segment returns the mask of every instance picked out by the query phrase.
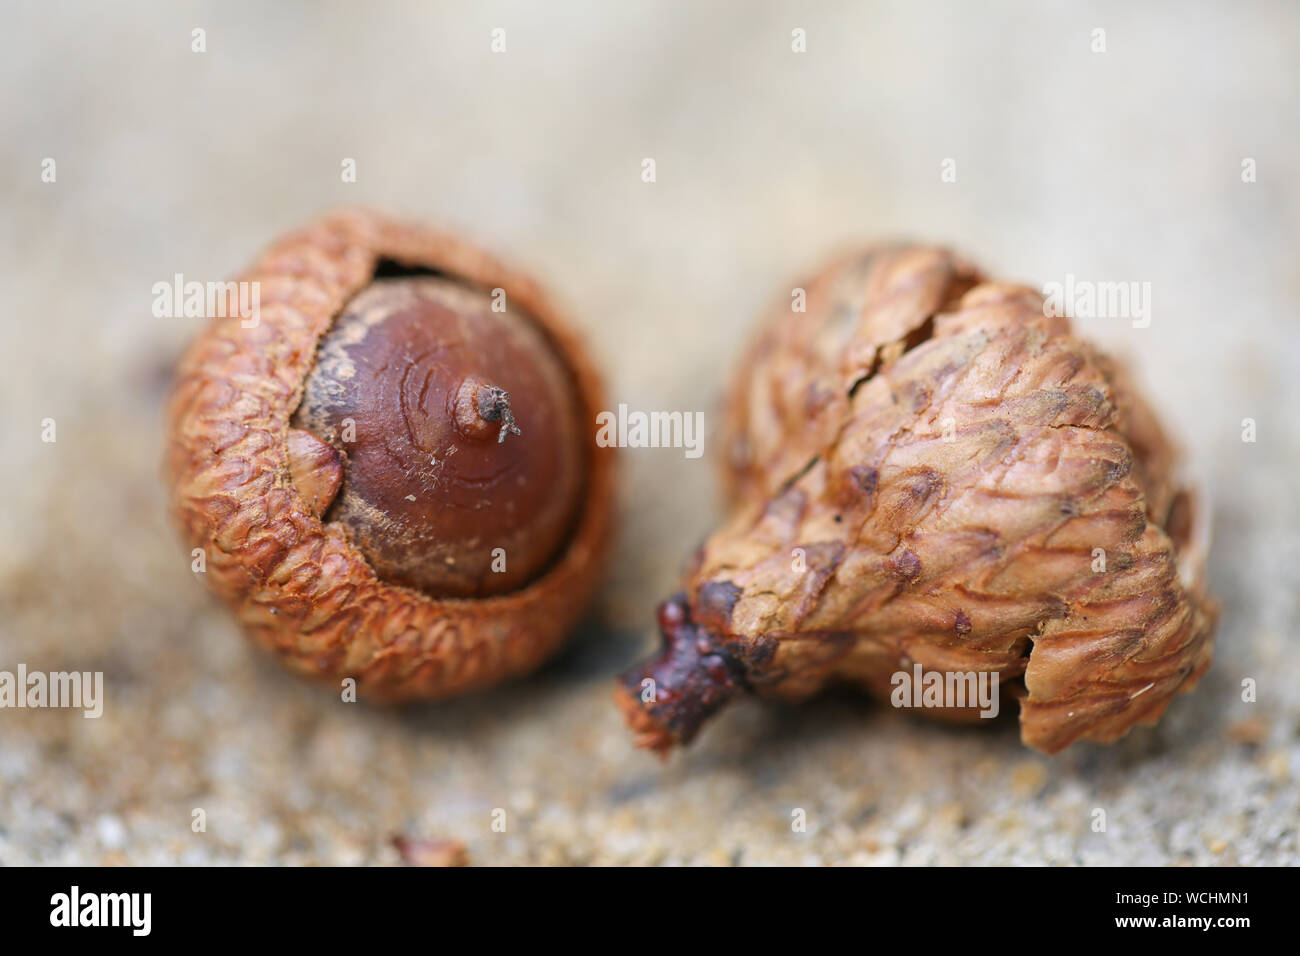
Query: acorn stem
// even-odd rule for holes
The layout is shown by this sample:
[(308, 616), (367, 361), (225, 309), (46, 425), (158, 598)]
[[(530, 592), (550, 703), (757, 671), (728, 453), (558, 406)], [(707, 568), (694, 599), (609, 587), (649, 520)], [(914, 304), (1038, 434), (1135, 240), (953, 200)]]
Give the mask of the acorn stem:
[(637, 744), (665, 756), (674, 746), (689, 743), (707, 720), (743, 690), (745, 686), (740, 667), (706, 629), (693, 622), (685, 594), (678, 593), (659, 607), (658, 620), (662, 639), (661, 652), (624, 673), (615, 698), (626, 719), (638, 735)]

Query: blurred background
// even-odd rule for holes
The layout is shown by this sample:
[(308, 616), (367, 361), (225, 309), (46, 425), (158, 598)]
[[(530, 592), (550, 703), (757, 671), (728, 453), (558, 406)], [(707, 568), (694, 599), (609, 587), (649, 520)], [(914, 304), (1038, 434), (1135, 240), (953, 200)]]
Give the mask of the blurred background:
[[(1297, 651), (1300, 334), (1296, 240), (1300, 228), (1300, 6), (1284, 3), (682, 3), (7, 3), (0, 17), (0, 257), (0, 480), (0, 669), (103, 670), (107, 697), (100, 720), (61, 710), (0, 710), (0, 863), (399, 863), (392, 838), (461, 840), (475, 863), (1300, 863), (1300, 655)], [(159, 475), (162, 409), (172, 365), (198, 320), (151, 316), (155, 281), (226, 278), (281, 232), (340, 205), (365, 205), (456, 228), (537, 274), (590, 336), (616, 404), (710, 414), (756, 314), (828, 255), (855, 241), (901, 236), (953, 244), (997, 276), (1039, 286), (1066, 278), (1151, 283), (1151, 327), (1114, 319), (1080, 320), (1082, 331), (1132, 359), (1214, 501), (1213, 586), (1224, 602), (1214, 669), (1160, 724), (1109, 748), (1081, 745), (1050, 759), (1021, 747), (1014, 718), (974, 730), (931, 724), (845, 694), (791, 709), (746, 701), (665, 766), (634, 748), (610, 702), (611, 676), (651, 644), (653, 610), (719, 512), (711, 445), (697, 461), (668, 448), (624, 452), (620, 540), (605, 593), (575, 644), (536, 678), (465, 700), (392, 712), (339, 706), (335, 693), (298, 683), (250, 648), (196, 576), (165, 518)], [(1241, 701), (1242, 679), (1258, 681), (1258, 702)], [(1093, 809), (1106, 809), (1107, 832), (1092, 832)], [(193, 809), (206, 811), (207, 832), (191, 832)], [(807, 833), (791, 832), (793, 810), (806, 811)], [(490, 829), (495, 808), (507, 810), (507, 832)], [(57, 422), (57, 442), (41, 442), (45, 418)], [(1257, 442), (1242, 442), (1244, 418), (1256, 421)], [(355, 159), (356, 182), (342, 182), (343, 160)]]

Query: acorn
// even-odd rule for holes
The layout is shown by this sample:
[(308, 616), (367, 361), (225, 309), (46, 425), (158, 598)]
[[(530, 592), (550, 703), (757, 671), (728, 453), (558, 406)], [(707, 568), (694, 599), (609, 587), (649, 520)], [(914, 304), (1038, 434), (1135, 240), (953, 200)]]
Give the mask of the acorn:
[(557, 650), (597, 587), (611, 529), (612, 450), (596, 445), (592, 423), (604, 404), (601, 385), (585, 347), (534, 282), (460, 238), (367, 213), (338, 214), (275, 243), (240, 280), (258, 284), (260, 307), (256, 322), (213, 319), (181, 360), (169, 407), (166, 469), (174, 515), (185, 540), (204, 556), (206, 582), (232, 606), (250, 636), (296, 672), (331, 682), (354, 678), (359, 696), (378, 701), (447, 697), (526, 673)]

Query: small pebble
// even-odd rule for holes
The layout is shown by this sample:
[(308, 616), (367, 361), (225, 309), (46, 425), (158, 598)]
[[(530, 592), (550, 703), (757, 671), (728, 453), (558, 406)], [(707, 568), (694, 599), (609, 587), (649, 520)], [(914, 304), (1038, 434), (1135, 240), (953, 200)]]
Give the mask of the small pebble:
[(1226, 735), (1228, 739), (1234, 742), (1248, 745), (1257, 746), (1265, 742), (1268, 736), (1269, 726), (1266, 720), (1261, 717), (1250, 717), (1235, 722), (1226, 728)]
[(127, 836), (126, 828), (118, 817), (106, 814), (99, 817), (96, 822), (96, 834), (101, 845), (107, 850), (121, 850), (125, 844)]
[(1042, 790), (1048, 781), (1049, 777), (1048, 771), (1042, 763), (1033, 760), (1019, 762), (1012, 771), (1011, 778), (1011, 784), (1014, 791), (1019, 795), (1026, 798), (1036, 797)]
[(393, 838), (393, 844), (406, 864), (419, 867), (461, 867), (469, 865), (469, 858), (466, 846), (460, 841), (444, 839), (409, 839), (400, 835)]

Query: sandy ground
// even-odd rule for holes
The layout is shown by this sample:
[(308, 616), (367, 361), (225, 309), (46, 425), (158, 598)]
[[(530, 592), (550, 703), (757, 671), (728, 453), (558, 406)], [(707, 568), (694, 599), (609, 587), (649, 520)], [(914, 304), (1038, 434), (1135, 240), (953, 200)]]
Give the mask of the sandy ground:
[[(0, 669), (103, 670), (107, 700), (100, 720), (61, 710), (0, 710), (0, 863), (398, 863), (392, 837), (461, 839), (475, 863), (1300, 863), (1300, 686), (1297, 476), (1300, 457), (1296, 236), (1300, 234), (1300, 10), (1289, 4), (797, 4), (663, 4), (336, 5), (218, 3), (6, 6), (0, 36), (2, 72), (0, 401)], [(196, 322), (151, 317), (152, 285), (179, 272), (204, 281), (229, 275), (279, 232), (340, 204), (364, 204), (456, 227), (536, 271), (589, 332), (615, 399), (642, 409), (712, 410), (740, 336), (789, 279), (847, 242), (899, 234), (953, 243), (998, 274), (1039, 284), (1075, 277), (1151, 283), (1151, 327), (1091, 319), (1082, 329), (1135, 361), (1215, 502), (1212, 578), (1224, 605), (1214, 669), (1154, 730), (1047, 759), (1019, 745), (1014, 719), (957, 731), (843, 695), (788, 709), (748, 701), (720, 718), (694, 749), (663, 766), (633, 747), (610, 703), (610, 676), (650, 644), (653, 607), (718, 513), (711, 448), (697, 461), (669, 448), (624, 454), (620, 541), (605, 594), (572, 648), (535, 678), (470, 699), (391, 713), (340, 704), (332, 693), (298, 683), (246, 645), (166, 525), (159, 475), (161, 411), (171, 365)], [(356, 159), (358, 182), (341, 182), (343, 159)], [(493, 28), (505, 28), (506, 53), (490, 52)], [(1244, 678), (1258, 682), (1258, 702), (1240, 700)], [(806, 29), (807, 53), (791, 51), (793, 29)], [(44, 418), (57, 421), (57, 442), (40, 441)], [(1258, 441), (1242, 442), (1242, 419), (1256, 420)], [(191, 52), (193, 29), (206, 30), (206, 53)], [(641, 181), (642, 159), (656, 160), (656, 182)], [(56, 182), (41, 181), (44, 158), (56, 160)]]

